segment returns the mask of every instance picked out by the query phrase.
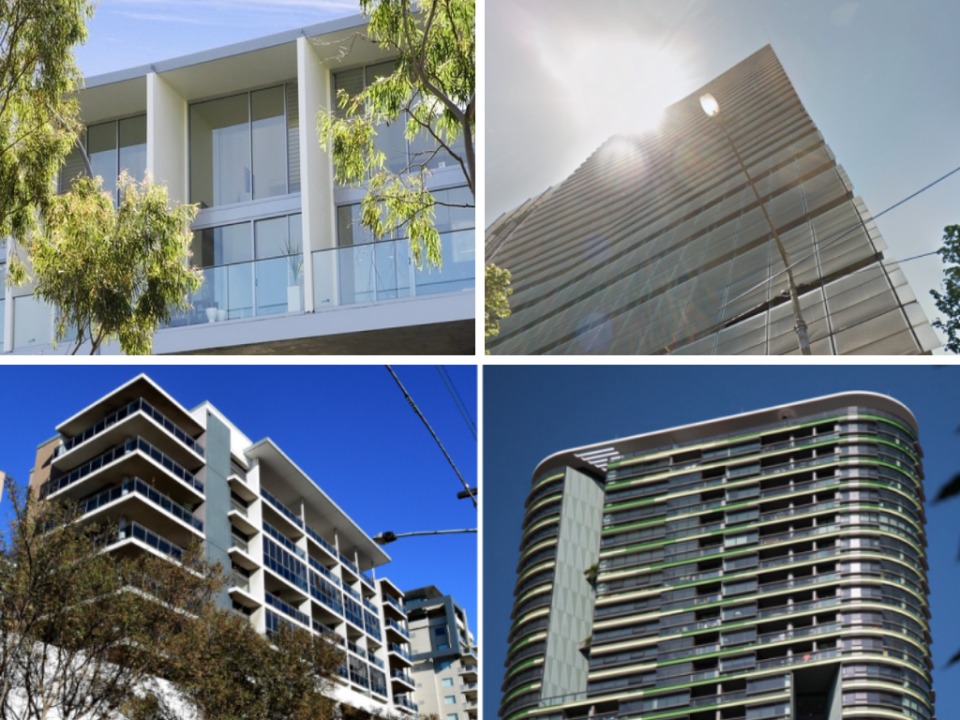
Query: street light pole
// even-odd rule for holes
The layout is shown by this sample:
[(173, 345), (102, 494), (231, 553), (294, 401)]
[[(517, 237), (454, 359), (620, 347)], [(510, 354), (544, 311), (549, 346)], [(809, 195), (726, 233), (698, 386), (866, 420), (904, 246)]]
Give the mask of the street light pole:
[(711, 118), (716, 117), (723, 132), (748, 182), (756, 197), (773, 235), (785, 267), (791, 301), (795, 318), (795, 328), (797, 333), (800, 350), (803, 355), (811, 355), (807, 331), (807, 326), (802, 316), (797, 288), (793, 276), (786, 250), (757, 190), (738, 151), (726, 128), (718, 103), (711, 94), (705, 94), (700, 99), (701, 105), (706, 114)]
[(450, 530), (423, 531), (397, 534), (389, 531), (377, 534), (373, 538), (375, 543), (382, 546), (393, 542), (402, 537), (454, 534), (469, 533), (477, 533), (477, 528), (470, 529)]

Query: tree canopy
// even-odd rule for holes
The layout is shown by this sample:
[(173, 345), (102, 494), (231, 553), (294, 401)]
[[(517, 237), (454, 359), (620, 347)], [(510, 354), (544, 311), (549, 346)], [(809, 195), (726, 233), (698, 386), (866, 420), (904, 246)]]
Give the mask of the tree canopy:
[[(0, 2), (0, 237), (12, 237), (17, 244), (23, 241), (50, 199), (52, 184), (64, 158), (75, 143), (78, 131), (77, 102), (68, 96), (80, 84), (80, 75), (74, 61), (72, 47), (86, 40), (85, 20), (93, 15), (93, 3), (82, 0), (16, 0)], [(15, 276), (18, 269), (14, 262), (10, 272)]]
[(945, 268), (944, 293), (935, 290), (930, 291), (935, 300), (937, 309), (946, 315), (946, 320), (937, 319), (931, 325), (945, 332), (949, 338), (946, 347), (949, 351), (956, 353), (960, 352), (960, 225), (951, 225), (944, 229), (943, 245), (938, 252), (944, 263), (952, 263), (952, 266)]
[(509, 287), (511, 276), (510, 272), (490, 263), (486, 266), (485, 277), (485, 338), (496, 337), (499, 333), (499, 321), (510, 315), (508, 299), (513, 289)]
[[(341, 89), (338, 94), (339, 112), (321, 113), (317, 121), (321, 142), (331, 153), (338, 183), (365, 186), (367, 192), (361, 204), (360, 221), (377, 239), (397, 234), (408, 234), (414, 260), (420, 267), (425, 259), (436, 267), (442, 263), (440, 238), (434, 222), (437, 201), (426, 185), (431, 172), (429, 164), (440, 153), (447, 153), (461, 169), (471, 194), (475, 196), (475, 0), (360, 0), (361, 11), (370, 16), (369, 38), (397, 57), (394, 72), (367, 85), (362, 91), (352, 95)], [(412, 153), (403, 168), (389, 170), (384, 152), (376, 146), (377, 129), (394, 122), (403, 123), (408, 144), (425, 137), (433, 141), (426, 150)]]
[(35, 233), (28, 247), (36, 286), (34, 294), (59, 308), (56, 327), (56, 342), (63, 342), (70, 331), (77, 331), (72, 341), (74, 354), (88, 341), (93, 355), (104, 341), (116, 339), (125, 354), (150, 354), (153, 335), (161, 324), (170, 320), (172, 313), (187, 309), (189, 294), (196, 291), (203, 281), (199, 270), (188, 268), (191, 239), (190, 224), (196, 213), (196, 206), (186, 205), (169, 208), (166, 189), (147, 180), (138, 184), (123, 172), (118, 182), (121, 201), (115, 209), (112, 195), (101, 190), (101, 178), (77, 178), (70, 192), (52, 198), (47, 209), (42, 230)]

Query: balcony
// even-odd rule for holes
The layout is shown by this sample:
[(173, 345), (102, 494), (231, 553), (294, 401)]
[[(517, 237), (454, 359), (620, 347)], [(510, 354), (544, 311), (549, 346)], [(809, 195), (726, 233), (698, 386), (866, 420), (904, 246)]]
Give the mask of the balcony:
[(296, 265), (302, 265), (302, 257), (298, 255), (203, 268), (203, 286), (188, 298), (193, 307), (184, 313), (174, 316), (167, 326), (171, 328), (214, 323), (297, 312), (303, 312), (303, 284), (295, 280), (301, 277), (296, 271)]
[(334, 558), (338, 558), (338, 553), (335, 547), (308, 526), (305, 528), (307, 535), (329, 553)]
[(249, 578), (235, 572), (231, 576), (228, 591), (233, 602), (239, 604), (245, 608), (248, 613), (260, 607), (261, 603), (254, 595), (251, 589), (251, 582)]
[(410, 700), (402, 695), (398, 695), (394, 697), (394, 699), (396, 705), (403, 707), (416, 713), (418, 712), (418, 707)]
[(121, 525), (104, 537), (101, 541), (109, 550), (119, 543), (130, 540), (134, 540), (171, 559), (178, 561), (182, 558), (185, 550), (135, 522), (128, 522)]
[(399, 656), (407, 661), (407, 663), (412, 664), (412, 659), (410, 653), (405, 650), (398, 645), (391, 643), (388, 646), (389, 652)]
[(232, 524), (247, 535), (251, 535), (257, 532), (258, 528), (253, 522), (251, 516), (250, 509), (235, 498), (231, 497), (228, 515)]
[(407, 640), (409, 640), (409, 633), (405, 628), (395, 621), (391, 619), (386, 619), (387, 626), (386, 630), (391, 631), (398, 633)]
[(391, 679), (402, 682), (411, 687), (416, 687), (413, 678), (409, 674), (402, 670), (394, 668), (392, 668), (390, 672)]
[(473, 290), (475, 283), (475, 232), (470, 230), (444, 233), (440, 235), (443, 261), (442, 269), (430, 268), (417, 269), (413, 262), (408, 239), (392, 240), (323, 250), (313, 253), (314, 300), (317, 311), (340, 306), (388, 302), (407, 298)]
[(398, 600), (393, 597), (389, 595), (383, 595), (384, 599), (386, 602), (385, 608), (387, 607), (391, 608), (401, 615), (402, 617), (406, 618), (406, 613), (403, 607)]
[(477, 679), (477, 667), (474, 665), (465, 665), (460, 668), (459, 672), (460, 676), (465, 680), (463, 681), (475, 682)]
[[(72, 495), (88, 495), (113, 483), (117, 479), (114, 473), (100, 472), (123, 459), (128, 460), (124, 465), (125, 474), (146, 476), (167, 494), (180, 493), (185, 489), (191, 500), (198, 503), (204, 501), (204, 485), (180, 464), (140, 437), (134, 437), (67, 473), (43, 484), (40, 491), (41, 497), (51, 497), (80, 482), (85, 481)], [(162, 470), (158, 477), (152, 477), (158, 469)]]
[(304, 524), (301, 518), (288, 508), (284, 504), (265, 489), (261, 487), (260, 492), (262, 497), (268, 502), (269, 506), (276, 510), (282, 516), (301, 531), (304, 531)]
[(199, 467), (205, 455), (204, 448), (173, 422), (141, 398), (134, 401), (117, 410), (77, 435), (64, 441), (55, 451), (52, 464), (59, 469), (68, 469), (90, 459), (131, 436), (152, 433), (157, 442), (162, 442), (164, 438), (157, 434), (155, 424), (162, 427), (170, 441), (165, 444), (168, 451), (176, 456), (176, 460), (191, 467)]

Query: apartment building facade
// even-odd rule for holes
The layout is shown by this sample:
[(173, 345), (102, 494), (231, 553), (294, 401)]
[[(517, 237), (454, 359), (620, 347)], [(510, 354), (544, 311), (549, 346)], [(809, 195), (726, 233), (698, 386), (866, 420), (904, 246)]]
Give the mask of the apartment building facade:
[(475, 720), (478, 716), (478, 662), (473, 635), (470, 631), (466, 611), (449, 595), (444, 595), (436, 586), (430, 585), (405, 592), (405, 607), (408, 617), (413, 664), (412, 676), (416, 686), (414, 698), (422, 715), (435, 714), (441, 720)]
[(605, 720), (835, 720), (860, 717), (923, 720), (933, 718), (923, 479), (917, 421), (906, 407), (888, 396), (853, 391), (569, 450), (548, 457), (535, 469), (525, 517), (500, 715), (504, 720), (598, 718)]
[(270, 438), (254, 442), (207, 401), (189, 411), (146, 376), (140, 375), (58, 424), (56, 436), (40, 445), (29, 485), (42, 497), (77, 502), (82, 509), (81, 521), (106, 527), (112, 536), (104, 548), (116, 554), (152, 553), (177, 561), (190, 543), (202, 542), (207, 560), (232, 569), (232, 586), (218, 599), (220, 606), (246, 615), (257, 630), (268, 634), (285, 625), (327, 636), (345, 652), (336, 684), (336, 698), (350, 706), (417, 714), (408, 673), (412, 663), (408, 640), (401, 630), (406, 624), (403, 592), (387, 579), (376, 577), (375, 569), (390, 561), (388, 556)]
[[(644, 134), (615, 136), (606, 142), (565, 181), (499, 218), (486, 231), (486, 260), (512, 272), (511, 316), (501, 321), (499, 335), (487, 342), (492, 354), (791, 354), (799, 352), (784, 263), (764, 213), (765, 208), (788, 254), (813, 354), (926, 354), (940, 343), (865, 205), (804, 107), (772, 48), (767, 46), (666, 110), (658, 130)], [(699, 98), (709, 92), (719, 102), (724, 123), (764, 204), (762, 208), (718, 121), (705, 115)]]
[[(407, 143), (401, 122), (379, 128), (376, 143), (393, 171), (425, 163), (430, 173), (428, 185), (439, 202), (435, 218), (442, 242), (443, 268), (415, 267), (406, 237), (391, 237), (378, 242), (359, 224), (359, 205), (364, 190), (336, 185), (330, 156), (321, 149), (317, 129), (318, 112), (337, 111), (336, 92), (355, 92), (393, 71), (393, 57), (365, 38), (366, 18), (354, 16), (145, 66), (88, 78), (78, 96), (92, 170), (112, 193), (123, 170), (138, 180), (147, 174), (167, 187), (171, 202), (198, 204), (191, 263), (203, 271), (204, 285), (191, 298), (192, 310), (178, 316), (154, 338), (154, 353), (257, 354), (451, 354), (474, 353), (474, 217), (472, 203), (463, 172), (448, 152), (432, 153), (436, 146), (424, 137)], [(32, 296), (31, 285), (6, 289), (0, 310), (0, 340), (4, 353), (51, 353), (55, 310)], [(80, 152), (71, 153), (60, 176), (61, 192), (85, 169)], [(5, 273), (5, 254), (0, 257), (0, 274)]]

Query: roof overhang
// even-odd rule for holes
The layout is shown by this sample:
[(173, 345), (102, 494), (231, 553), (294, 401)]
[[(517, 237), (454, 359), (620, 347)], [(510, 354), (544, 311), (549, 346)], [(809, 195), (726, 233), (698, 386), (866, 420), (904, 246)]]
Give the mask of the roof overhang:
[(190, 435), (195, 437), (205, 429), (186, 409), (146, 375), (141, 373), (128, 382), (92, 403), (56, 427), (57, 432), (69, 437), (73, 437), (111, 412), (118, 409), (139, 398), (144, 398), (160, 412)]
[(338, 536), (340, 549), (352, 562), (352, 551), (357, 550), (361, 572), (388, 563), (390, 558), (334, 501), (269, 438), (265, 438), (243, 451), (247, 457), (257, 459), (270, 473), (283, 481), (275, 488), (271, 486), (270, 493), (289, 507), (297, 507), (302, 497), (306, 524), (322, 535), (329, 535), (335, 530)]
[(562, 467), (567, 467), (594, 474), (598, 471), (598, 466), (588, 460), (593, 452), (613, 448), (620, 455), (647, 450), (651, 451), (704, 438), (749, 430), (756, 427), (856, 406), (866, 406), (887, 412), (903, 419), (917, 435), (918, 429), (915, 417), (906, 406), (889, 396), (867, 391), (854, 391), (820, 397), (687, 425), (561, 451), (545, 458), (534, 471), (532, 477), (536, 478), (545, 472)]

